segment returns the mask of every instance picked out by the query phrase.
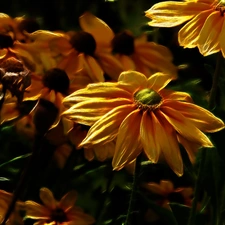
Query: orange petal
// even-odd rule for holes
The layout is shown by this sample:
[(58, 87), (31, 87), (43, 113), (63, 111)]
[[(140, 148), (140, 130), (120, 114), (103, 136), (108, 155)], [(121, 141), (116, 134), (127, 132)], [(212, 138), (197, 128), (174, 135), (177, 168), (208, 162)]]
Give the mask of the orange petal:
[(225, 128), (224, 122), (209, 111), (197, 105), (190, 103), (186, 102), (172, 101), (168, 101), (163, 104), (164, 106), (168, 106), (176, 110), (180, 113), (196, 127), (204, 132), (216, 132), (220, 130)]
[(220, 50), (219, 39), (220, 32), (223, 25), (224, 20), (222, 16), (221, 18), (221, 12), (217, 11), (216, 11), (209, 15), (209, 16), (206, 20), (203, 26), (199, 35), (198, 43), (198, 47), (200, 51), (200, 53), (204, 55), (205, 56), (212, 54), (219, 51)]
[(40, 198), (46, 207), (52, 210), (54, 210), (56, 207), (56, 201), (51, 191), (47, 188), (41, 188), (40, 191)]
[(160, 148), (159, 144), (161, 144), (155, 141), (157, 140), (155, 136), (158, 134), (157, 129), (157, 125), (156, 127), (154, 126), (155, 124), (151, 115), (152, 114), (147, 111), (146, 110), (143, 114), (141, 122), (140, 130), (140, 134), (141, 140), (145, 153), (149, 159), (150, 160), (154, 163), (157, 163), (159, 158), (160, 152)]
[(31, 201), (27, 201), (25, 202), (26, 208), (26, 216), (27, 218), (36, 219), (50, 219), (51, 214), (51, 210), (50, 209), (35, 202)]
[(152, 113), (152, 117), (154, 122), (154, 126), (157, 126), (158, 132), (156, 135), (157, 140), (155, 141), (159, 143), (160, 143), (161, 151), (163, 154), (166, 161), (170, 167), (178, 176), (182, 176), (183, 174), (183, 164), (178, 143), (176, 136), (176, 132), (175, 131), (171, 126), (163, 117), (161, 113), (162, 112), (156, 110), (155, 113)]
[(173, 27), (181, 24), (189, 20), (199, 13), (210, 8), (211, 8), (211, 4), (207, 4), (193, 1), (178, 2), (172, 1), (167, 1), (163, 2), (157, 3), (156, 4), (152, 6), (149, 10), (146, 11), (146, 16), (153, 20), (149, 22), (150, 27), (151, 26), (162, 27)]
[(165, 106), (160, 108), (161, 112), (161, 116), (162, 114), (165, 118), (174, 128), (179, 134), (188, 140), (192, 142), (197, 143), (202, 146), (205, 147), (213, 147), (213, 145), (209, 138), (196, 127), (191, 123), (190, 123), (188, 119), (183, 116), (180, 112), (171, 108)]
[(75, 203), (77, 199), (77, 192), (75, 191), (71, 191), (69, 192), (63, 196), (59, 203), (60, 207), (66, 212), (71, 208), (74, 207)]
[(116, 136), (121, 123), (126, 116), (134, 109), (134, 105), (123, 105), (113, 109), (106, 114), (91, 127), (87, 134), (86, 138), (81, 142), (80, 147), (91, 145), (99, 144), (101, 143), (103, 144), (108, 142), (114, 139)]
[(184, 92), (175, 91), (167, 89), (164, 89), (159, 92), (162, 97), (163, 97), (165, 103), (168, 100), (182, 101), (191, 102), (189, 103), (193, 102), (192, 98), (188, 93)]
[(78, 123), (87, 125), (91, 125), (99, 119), (105, 114), (114, 108), (119, 106), (122, 105), (132, 104), (132, 102), (128, 99), (124, 98), (106, 99), (94, 98), (91, 100), (84, 101), (76, 104), (63, 113), (63, 115), (69, 118), (75, 122)]
[(203, 26), (205, 21), (209, 15), (209, 14), (213, 12), (213, 9), (211, 9), (202, 12), (195, 16), (192, 20), (185, 24), (179, 32), (178, 35), (178, 40), (180, 45), (185, 47), (186, 48), (193, 48), (197, 46), (200, 32)]
[(82, 29), (87, 32), (91, 34), (94, 38), (97, 44), (97, 47), (101, 47), (106, 48), (110, 46), (111, 42), (114, 37), (114, 33), (106, 23), (92, 14), (88, 12), (86, 12), (79, 18), (79, 22)]
[(162, 90), (172, 79), (173, 81), (173, 77), (170, 76), (166, 74), (159, 72), (156, 73), (149, 77), (147, 83), (147, 87), (156, 91), (159, 91)]
[(141, 113), (139, 109), (135, 110), (129, 114), (127, 116), (122, 122), (119, 128), (117, 138), (115, 151), (112, 163), (113, 169), (116, 170), (123, 168), (126, 164), (128, 164), (132, 161), (141, 153), (142, 147), (140, 136), (140, 129), (141, 117), (142, 117)]

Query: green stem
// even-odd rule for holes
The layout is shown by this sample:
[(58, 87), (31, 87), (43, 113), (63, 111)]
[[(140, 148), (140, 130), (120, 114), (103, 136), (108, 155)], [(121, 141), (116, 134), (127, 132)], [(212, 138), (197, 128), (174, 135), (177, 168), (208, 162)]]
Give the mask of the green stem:
[(213, 77), (213, 82), (212, 87), (210, 93), (209, 104), (209, 108), (212, 109), (215, 107), (215, 100), (218, 87), (219, 81), (220, 71), (222, 63), (222, 60), (223, 58), (221, 53), (218, 53), (216, 65), (215, 71)]
[(202, 174), (204, 173), (204, 167), (206, 156), (206, 149), (202, 149), (202, 154), (201, 156), (199, 168), (198, 175), (195, 187), (194, 193), (194, 197), (192, 203), (192, 205), (189, 218), (188, 225), (195, 225), (196, 213), (197, 205), (199, 196), (201, 189)]
[(137, 192), (138, 177), (140, 173), (141, 167), (141, 162), (142, 154), (140, 154), (137, 158), (136, 160), (135, 171), (134, 173), (132, 186), (130, 199), (129, 202), (128, 209), (126, 217), (125, 224), (123, 225), (127, 225), (132, 224), (131, 221), (131, 217), (134, 210), (135, 201)]

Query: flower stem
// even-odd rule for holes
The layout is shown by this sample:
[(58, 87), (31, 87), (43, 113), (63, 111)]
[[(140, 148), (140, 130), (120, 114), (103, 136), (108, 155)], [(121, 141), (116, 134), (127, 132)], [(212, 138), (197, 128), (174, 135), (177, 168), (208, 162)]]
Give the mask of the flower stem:
[(200, 162), (198, 174), (196, 183), (194, 193), (194, 197), (192, 203), (192, 205), (189, 218), (188, 225), (195, 225), (196, 213), (197, 206), (199, 195), (199, 194), (201, 190), (202, 173), (204, 173), (204, 167), (206, 156), (206, 149), (202, 149), (202, 152)]
[(209, 108), (212, 109), (215, 107), (215, 100), (218, 87), (219, 81), (220, 71), (222, 63), (222, 60), (223, 58), (221, 53), (218, 53), (217, 58), (216, 66), (215, 71), (213, 76), (213, 80), (212, 87), (210, 93), (209, 104)]
[(142, 154), (140, 154), (137, 158), (136, 160), (135, 171), (134, 173), (132, 187), (131, 194), (129, 202), (128, 209), (126, 217), (125, 224), (123, 225), (127, 225), (131, 224), (131, 216), (133, 212), (134, 208), (137, 190), (138, 177), (140, 173), (141, 167), (141, 162)]

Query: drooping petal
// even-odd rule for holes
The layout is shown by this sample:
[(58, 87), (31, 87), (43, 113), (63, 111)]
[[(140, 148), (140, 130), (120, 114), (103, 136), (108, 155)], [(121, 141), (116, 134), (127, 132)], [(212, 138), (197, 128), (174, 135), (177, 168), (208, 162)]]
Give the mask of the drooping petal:
[(124, 166), (132, 161), (141, 153), (142, 147), (140, 136), (140, 126), (142, 114), (139, 109), (132, 111), (125, 119), (124, 119), (119, 128), (118, 133), (116, 144), (116, 147), (112, 163), (113, 169), (116, 170), (123, 168)]
[(117, 54), (115, 55), (118, 60), (119, 60), (122, 65), (123, 69), (123, 71), (134, 70), (136, 70), (136, 66), (134, 62), (129, 56), (121, 54)]
[(200, 32), (203, 26), (205, 21), (209, 15), (209, 14), (213, 12), (213, 10), (212, 9), (201, 12), (197, 15), (190, 21), (181, 28), (178, 34), (178, 40), (180, 45), (185, 47), (186, 48), (193, 48), (197, 46)]
[(216, 132), (224, 128), (225, 128), (223, 121), (214, 115), (209, 111), (197, 105), (190, 103), (186, 102), (172, 101), (166, 101), (165, 103), (164, 101), (164, 106), (168, 106), (176, 110), (180, 113), (197, 128), (204, 132)]
[(114, 34), (110, 27), (103, 21), (92, 14), (88, 12), (86, 12), (79, 18), (79, 22), (82, 29), (87, 32), (91, 34), (94, 38), (97, 44), (97, 48), (98, 47), (108, 48), (110, 46), (111, 42), (114, 37)]
[(148, 10), (146, 12), (146, 16), (153, 20), (149, 22), (150, 27), (151, 26), (162, 27), (173, 27), (181, 24), (189, 20), (199, 13), (205, 10), (209, 9), (211, 4), (207, 4), (193, 1), (184, 2), (166, 1), (165, 2), (161, 2), (154, 5)]
[(85, 139), (81, 142), (80, 147), (88, 147), (89, 145), (93, 145), (102, 143), (103, 144), (108, 142), (114, 139), (116, 136), (121, 123), (127, 115), (131, 112), (132, 112), (135, 107), (136, 106), (130, 105), (123, 105), (118, 107), (117, 107), (110, 111), (106, 114), (91, 127)]
[(50, 209), (35, 202), (31, 201), (27, 201), (25, 202), (26, 208), (26, 216), (27, 218), (36, 219), (46, 219), (46, 220), (50, 218), (51, 212), (51, 210)]
[(192, 163), (196, 162), (195, 161), (195, 157), (199, 148), (202, 147), (198, 144), (193, 142), (191, 142), (187, 140), (182, 136), (178, 134), (177, 136), (178, 140), (183, 147), (184, 147), (187, 152), (189, 158)]
[(93, 57), (88, 55), (80, 54), (79, 57), (81, 57), (84, 67), (88, 74), (91, 78), (93, 82), (104, 82), (104, 80), (103, 71), (98, 63)]
[(123, 66), (119, 60), (114, 56), (108, 53), (102, 52), (100, 52), (96, 54), (98, 58), (98, 61), (104, 72), (108, 75), (116, 82), (120, 74), (124, 69), (123, 70)]
[(69, 192), (63, 196), (59, 203), (60, 207), (66, 212), (71, 208), (74, 207), (75, 203), (77, 199), (77, 192), (75, 191), (71, 191)]
[(126, 98), (117, 98), (113, 99), (101, 98), (93, 98), (93, 99), (81, 102), (78, 103), (73, 106), (63, 113), (63, 115), (73, 120), (74, 122), (87, 125), (93, 125), (93, 123), (97, 121), (102, 116), (107, 113), (114, 108), (119, 106), (122, 105), (132, 104), (132, 101)]
[(147, 83), (147, 87), (154, 90), (155, 91), (159, 91), (163, 89), (172, 79), (173, 81), (173, 77), (163, 73), (159, 72), (156, 73), (149, 77)]
[(161, 114), (160, 110), (156, 110), (153, 114), (152, 112), (152, 117), (154, 122), (154, 126), (157, 126), (158, 132), (156, 135), (156, 140), (159, 144), (160, 142), (161, 151), (163, 154), (166, 161), (170, 167), (178, 176), (182, 176), (183, 174), (183, 164), (178, 143), (176, 136), (176, 132), (175, 131), (169, 123), (165, 120)]
[(153, 163), (157, 163), (160, 153), (160, 143), (156, 142), (156, 139), (157, 141), (156, 135), (158, 135), (158, 126), (154, 126), (155, 124), (151, 114), (153, 114), (146, 111), (143, 114), (140, 127), (140, 134), (141, 140), (143, 147), (144, 151), (147, 156)]
[(40, 198), (46, 207), (52, 210), (56, 208), (56, 205), (57, 203), (54, 197), (52, 192), (47, 188), (41, 188), (40, 191)]
[(9, 103), (3, 104), (0, 114), (0, 124), (4, 124), (3, 123), (17, 118), (18, 116), (19, 118), (20, 113), (17, 107), (17, 104), (13, 102), (11, 103)]
[(220, 32), (223, 25), (224, 20), (219, 11), (216, 11), (209, 15), (209, 16), (206, 20), (203, 26), (199, 35), (198, 44), (199, 52), (205, 56), (212, 54), (219, 51), (220, 50), (219, 39)]
[(169, 107), (164, 106), (160, 108), (161, 112), (161, 116), (162, 114), (165, 118), (174, 128), (179, 134), (188, 140), (192, 142), (198, 143), (200, 145), (204, 147), (213, 147), (213, 145), (209, 138), (196, 127), (191, 123), (190, 124), (189, 120), (184, 117), (180, 112)]

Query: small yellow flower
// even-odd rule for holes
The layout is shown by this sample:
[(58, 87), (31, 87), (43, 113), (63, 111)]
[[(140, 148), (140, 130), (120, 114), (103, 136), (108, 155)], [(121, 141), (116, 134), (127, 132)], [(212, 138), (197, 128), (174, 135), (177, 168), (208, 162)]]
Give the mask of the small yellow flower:
[(112, 163), (114, 170), (118, 170), (134, 160), (143, 150), (146, 155), (153, 163), (157, 163), (161, 153), (169, 165), (177, 175), (183, 175), (183, 164), (179, 147), (179, 142), (183, 145), (187, 152), (191, 161), (194, 161), (195, 153), (199, 147), (214, 147), (209, 138), (202, 132), (215, 132), (224, 128), (224, 123), (207, 110), (192, 103), (190, 95), (184, 92), (180, 92), (163, 89), (172, 79), (171, 77), (162, 73), (156, 73), (147, 79), (145, 75), (134, 71), (122, 72), (117, 83), (110, 82), (91, 84), (85, 88), (77, 91), (66, 97), (63, 101), (66, 107), (71, 107), (63, 113), (68, 118), (78, 123), (91, 126), (86, 137), (79, 146), (86, 147), (98, 144), (104, 144), (117, 138), (115, 152)]
[(35, 202), (31, 201), (25, 201), (26, 209), (26, 217), (36, 220), (40, 220), (38, 222), (39, 225), (45, 225), (49, 224), (54, 225), (61, 224), (66, 225), (75, 224), (90, 225), (94, 223), (95, 221), (93, 217), (84, 213), (82, 209), (74, 205), (77, 199), (77, 195), (75, 191), (71, 191), (62, 197), (60, 201), (55, 200), (54, 196), (50, 190), (46, 188), (40, 188), (40, 198), (44, 205), (41, 205)]
[(161, 2), (154, 5), (148, 10), (146, 12), (146, 16), (152, 20), (149, 23), (150, 26), (163, 27), (173, 27), (181, 24), (188, 21), (180, 30), (178, 34), (178, 38), (180, 45), (186, 48), (191, 48), (198, 47), (201, 54), (205, 56), (221, 51), (225, 58), (225, 45), (224, 41), (225, 35), (225, 27), (224, 18), (225, 6), (223, 1), (215, 0), (191, 0), (182, 2), (171, 1)]

